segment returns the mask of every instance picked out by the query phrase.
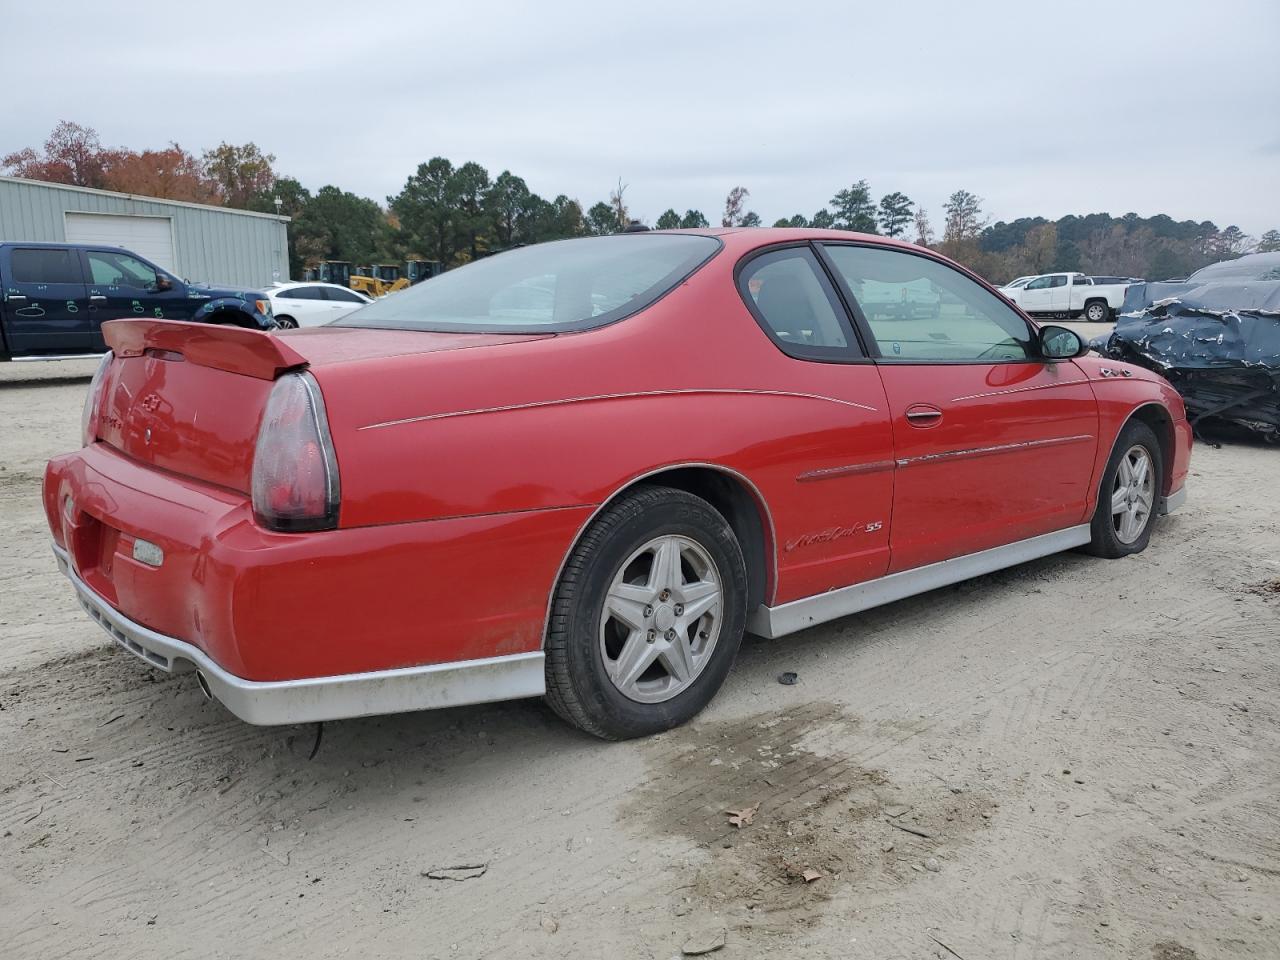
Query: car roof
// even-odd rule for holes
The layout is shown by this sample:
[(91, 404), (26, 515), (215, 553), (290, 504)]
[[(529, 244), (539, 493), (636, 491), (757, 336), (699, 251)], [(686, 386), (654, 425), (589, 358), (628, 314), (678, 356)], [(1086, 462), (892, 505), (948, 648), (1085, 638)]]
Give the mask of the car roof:
[(717, 228), (657, 230), (617, 235), (632, 237), (679, 234), (709, 236), (720, 239), (728, 251), (735, 255), (741, 255), (755, 248), (789, 242), (820, 241), (833, 241), (854, 242), (927, 253), (948, 262), (953, 262), (935, 250), (927, 250), (907, 241), (876, 234), (861, 233), (843, 230), (806, 227), (722, 227)]
[(305, 286), (310, 287), (318, 286), (331, 288), (358, 293), (362, 292), (341, 285), (323, 281), (290, 281), (286, 282), (279, 282), (274, 284), (268, 288), (268, 292), (275, 292), (286, 289), (291, 289)]
[(130, 253), (134, 252), (122, 246), (109, 244), (78, 242), (80, 243), (59, 242), (19, 241), (0, 242), (0, 247), (42, 248), (59, 249), (79, 249), (83, 248), (92, 249), (118, 250)]

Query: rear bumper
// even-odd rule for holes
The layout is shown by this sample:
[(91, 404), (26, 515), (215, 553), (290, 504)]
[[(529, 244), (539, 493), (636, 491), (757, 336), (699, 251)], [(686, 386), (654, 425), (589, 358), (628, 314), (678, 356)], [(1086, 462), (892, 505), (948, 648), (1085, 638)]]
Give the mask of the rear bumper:
[(187, 645), (229, 675), (249, 682), (268, 683), (367, 675), (399, 675), (397, 671), (497, 660), (541, 650), (548, 599), (558, 567), (590, 508), (522, 512), (290, 534), (268, 531), (255, 523), (245, 495), (140, 464), (99, 443), (51, 462), (45, 476), (44, 501), (53, 539), (77, 579), (97, 601), (142, 629)]
[(65, 550), (53, 547), (60, 568), (72, 583), (82, 606), (119, 644), (152, 667), (171, 673), (197, 671), (206, 692), (244, 722), (261, 725), (290, 724), (410, 711), (538, 696), (545, 692), (544, 657), (540, 651), (483, 659), (381, 671), (284, 681), (249, 681), (225, 670), (200, 649), (181, 640), (158, 633), (126, 617), (84, 583), (72, 568)]

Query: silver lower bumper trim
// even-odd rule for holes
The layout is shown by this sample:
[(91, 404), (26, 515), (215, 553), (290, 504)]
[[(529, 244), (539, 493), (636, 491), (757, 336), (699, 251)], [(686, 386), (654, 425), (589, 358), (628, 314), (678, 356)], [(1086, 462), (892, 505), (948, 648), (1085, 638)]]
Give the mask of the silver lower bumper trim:
[(154, 631), (126, 617), (85, 584), (70, 565), (66, 552), (55, 544), (54, 551), (60, 568), (72, 582), (82, 606), (119, 644), (152, 667), (170, 672), (199, 671), (210, 694), (241, 720), (256, 725), (290, 724), (412, 711), (539, 696), (545, 693), (544, 654), (536, 652), (375, 672), (283, 681), (250, 681), (229, 673), (196, 646)]
[(1162, 497), (1160, 502), (1159, 511), (1159, 515), (1166, 515), (1176, 511), (1185, 504), (1187, 497), (1187, 487), (1185, 484), (1178, 490), (1173, 492), (1166, 497)]

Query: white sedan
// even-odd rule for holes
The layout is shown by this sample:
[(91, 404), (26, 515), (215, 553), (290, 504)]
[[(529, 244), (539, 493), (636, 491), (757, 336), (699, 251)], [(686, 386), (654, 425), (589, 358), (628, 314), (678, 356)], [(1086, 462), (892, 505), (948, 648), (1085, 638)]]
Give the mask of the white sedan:
[(339, 319), (373, 301), (363, 294), (340, 285), (316, 282), (294, 282), (279, 284), (268, 289), (265, 293), (271, 302), (274, 317), (279, 326), (287, 329), (317, 326)]

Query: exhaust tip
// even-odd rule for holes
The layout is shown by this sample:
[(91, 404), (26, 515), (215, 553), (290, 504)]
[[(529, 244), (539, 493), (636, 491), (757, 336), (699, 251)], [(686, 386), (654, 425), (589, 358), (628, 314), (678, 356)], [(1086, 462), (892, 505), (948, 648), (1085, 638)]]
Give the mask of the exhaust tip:
[(196, 678), (200, 688), (206, 699), (213, 700), (214, 698), (207, 680), (202, 671), (196, 670)]

